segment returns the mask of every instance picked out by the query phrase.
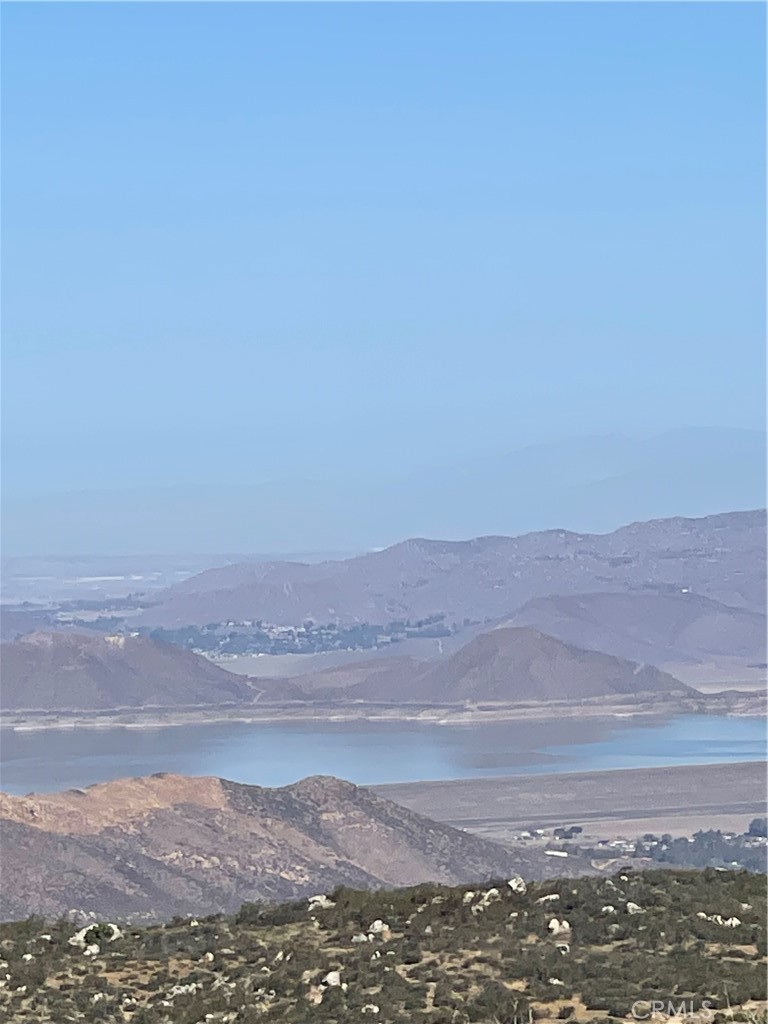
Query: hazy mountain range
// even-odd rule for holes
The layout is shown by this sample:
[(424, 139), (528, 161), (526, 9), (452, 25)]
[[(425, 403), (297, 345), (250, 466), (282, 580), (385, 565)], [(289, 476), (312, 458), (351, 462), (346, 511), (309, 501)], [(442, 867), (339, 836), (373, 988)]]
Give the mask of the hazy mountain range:
[(501, 620), (534, 598), (600, 592), (625, 592), (669, 595), (694, 594), (737, 608), (762, 611), (765, 605), (765, 515), (763, 511), (725, 513), (698, 519), (675, 518), (631, 524), (604, 536), (555, 530), (516, 536), (486, 536), (467, 541), (412, 539), (380, 551), (345, 560), (308, 565), (292, 562), (242, 563), (209, 570), (151, 596), (152, 605), (135, 621), (144, 625), (174, 626), (226, 621), (263, 620), (274, 623), (299, 624), (306, 619), (347, 623), (363, 621), (385, 624), (393, 620), (444, 614), (448, 623)]
[[(633, 524), (607, 535), (576, 534), (561, 530), (513, 537), (485, 537), (463, 542), (410, 540), (385, 550), (345, 560), (309, 564), (292, 562), (242, 563), (212, 569), (148, 596), (148, 605), (138, 617), (127, 618), (125, 628), (256, 620), (299, 625), (303, 620), (378, 623), (442, 614), (456, 632), (443, 640), (396, 643), (363, 657), (355, 651), (335, 652), (331, 662), (308, 662), (304, 674), (289, 680), (244, 680), (193, 652), (142, 636), (83, 635), (70, 631), (39, 631), (2, 645), (2, 707), (11, 710), (92, 710), (122, 707), (190, 707), (252, 702), (261, 690), (260, 700), (313, 699), (426, 702), (561, 700), (686, 689), (653, 665), (729, 657), (751, 666), (765, 663), (765, 514), (755, 511), (728, 513), (695, 520), (679, 518)], [(255, 658), (248, 674), (268, 678), (271, 673)], [(32, 613), (29, 628), (40, 630), (37, 613)]]
[[(299, 470), (294, 458), (281, 469), (279, 440), (272, 446), (266, 471), (263, 453), (235, 438), (221, 439), (201, 450), (180, 453), (172, 484), (142, 482), (139, 461), (130, 474), (128, 454), (103, 470), (109, 485), (76, 487), (62, 480), (55, 489), (30, 484), (28, 471), (7, 466), (3, 497), (5, 554), (51, 554), (177, 552), (367, 550), (409, 536), (456, 538), (566, 527), (579, 532), (610, 531), (629, 521), (678, 515), (705, 516), (726, 508), (752, 508), (764, 504), (766, 482), (765, 437), (763, 432), (721, 428), (689, 428), (638, 440), (619, 434), (578, 438), (471, 458), (435, 448), (429, 462), (406, 451), (385, 460), (373, 451), (368, 461), (356, 454), (351, 468), (343, 439), (314, 451), (309, 438)], [(200, 483), (193, 467), (202, 467), (206, 484)]]

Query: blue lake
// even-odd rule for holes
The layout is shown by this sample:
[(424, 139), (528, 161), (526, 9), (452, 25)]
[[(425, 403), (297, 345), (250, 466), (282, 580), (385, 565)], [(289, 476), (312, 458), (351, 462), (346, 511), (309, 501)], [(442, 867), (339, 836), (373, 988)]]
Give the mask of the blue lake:
[(167, 771), (193, 775), (216, 775), (235, 781), (270, 786), (287, 784), (310, 774), (331, 774), (362, 784), (613, 769), (758, 760), (766, 758), (766, 729), (764, 719), (692, 715), (669, 719), (567, 719), (545, 722), (507, 722), (469, 726), (374, 722), (240, 724), (232, 723), (148, 729), (113, 728), (101, 730), (24, 731), (0, 730), (0, 788), (11, 793), (54, 791), (124, 777)]

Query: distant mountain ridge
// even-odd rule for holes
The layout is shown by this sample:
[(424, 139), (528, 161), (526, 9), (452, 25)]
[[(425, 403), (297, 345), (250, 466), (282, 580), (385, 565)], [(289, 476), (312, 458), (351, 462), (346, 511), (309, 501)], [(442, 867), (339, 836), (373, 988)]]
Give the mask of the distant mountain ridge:
[(593, 650), (598, 650), (631, 660), (659, 665), (674, 661), (706, 660), (718, 656), (738, 657), (762, 663), (766, 660), (766, 616), (758, 612), (730, 606), (693, 594), (598, 593), (573, 595), (555, 595), (535, 599), (518, 609), (502, 626), (531, 626), (566, 643)]
[(433, 821), (348, 782), (329, 777), (312, 777), (278, 790), (238, 784), (215, 778), (193, 778), (163, 774), (140, 779), (126, 779), (56, 794), (13, 797), (0, 793), (0, 871), (0, 919), (20, 918), (35, 912), (52, 918), (73, 909), (109, 917), (169, 918), (175, 914), (203, 914), (237, 909), (244, 901), (289, 899), (328, 891), (339, 885), (373, 888), (430, 881), (450, 883), (480, 881), (522, 870), (528, 877), (549, 877), (555, 872), (589, 870), (574, 857), (566, 865), (537, 851), (513, 853), (492, 842)]
[(220, 668), (205, 658), (176, 646), (138, 636), (93, 636), (74, 633), (36, 632), (0, 646), (0, 668), (3, 674), (0, 689), (0, 708), (7, 710), (92, 710), (121, 707), (176, 707), (194, 705), (214, 705), (250, 699), (253, 694), (245, 680)]
[(229, 565), (196, 575), (152, 597), (152, 604), (137, 620), (140, 624), (167, 627), (223, 621), (264, 620), (280, 624), (295, 624), (306, 620), (385, 623), (402, 618), (416, 619), (443, 612), (449, 622), (503, 620), (533, 598), (599, 592), (631, 592), (655, 594), (690, 592), (734, 607), (762, 611), (765, 605), (766, 522), (764, 510), (720, 514), (699, 519), (672, 518), (632, 524), (607, 535), (593, 535), (554, 530), (514, 537), (492, 536), (454, 542), (412, 538), (387, 549), (341, 561), (308, 565), (289, 562)]

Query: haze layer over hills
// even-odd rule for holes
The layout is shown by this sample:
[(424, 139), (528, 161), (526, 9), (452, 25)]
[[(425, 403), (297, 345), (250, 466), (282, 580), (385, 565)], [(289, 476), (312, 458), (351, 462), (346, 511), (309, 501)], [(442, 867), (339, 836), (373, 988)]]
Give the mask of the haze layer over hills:
[[(763, 503), (765, 492), (765, 436), (762, 430), (683, 428), (638, 440), (618, 433), (582, 437), (479, 456), (440, 450), (446, 427), (427, 445), (423, 436), (409, 448), (392, 449), (390, 436), (382, 437), (376, 453), (360, 450), (352, 475), (342, 448), (339, 461), (328, 460), (319, 479), (313, 447), (304, 440), (290, 452), (280, 443), (273, 452), (259, 451), (259, 463), (272, 456), (273, 465), (254, 468), (251, 442), (208, 421), (196, 431), (187, 430), (173, 451), (180, 483), (167, 485), (164, 469), (154, 486), (142, 479), (146, 462), (155, 459), (154, 439), (142, 453), (133, 431), (118, 463), (100, 459), (98, 478), (77, 486), (70, 467), (63, 480), (60, 454), (52, 448), (44, 472), (31, 480), (28, 446), (5, 463), (4, 549), (7, 554), (80, 555), (87, 550), (121, 556), (128, 552), (317, 551), (359, 551), (413, 534), (456, 538), (484, 534), (514, 534), (566, 525), (579, 532), (606, 532), (634, 519), (650, 519), (674, 515), (701, 516), (725, 508), (751, 508)], [(336, 429), (322, 441), (314, 435), (314, 444), (333, 452), (338, 443)], [(200, 465), (217, 474), (215, 480), (200, 482)]]
[(167, 627), (225, 621), (261, 620), (292, 625), (306, 620), (386, 623), (400, 618), (419, 619), (441, 612), (449, 622), (500, 620), (530, 600), (546, 596), (601, 592), (629, 592), (664, 595), (689, 592), (738, 608), (762, 611), (765, 603), (765, 514), (761, 511), (727, 513), (699, 519), (678, 518), (636, 523), (606, 535), (577, 534), (562, 530), (511, 537), (483, 537), (461, 542), (412, 539), (378, 552), (346, 560), (308, 565), (289, 562), (232, 565), (206, 571), (152, 597), (152, 604), (137, 621), (141, 624)]
[[(157, 775), (146, 778), (122, 780), (52, 795), (13, 797), (0, 793), (2, 887), (0, 891), (0, 919), (19, 918), (36, 912), (53, 918), (73, 908), (98, 915), (141, 916), (153, 919), (237, 909), (245, 900), (277, 900), (323, 892), (342, 884), (366, 888), (413, 884), (429, 880), (447, 883), (482, 880), (524, 870), (528, 877), (548, 877), (565, 866), (539, 851), (511, 852), (499, 845), (433, 821), (351, 784), (331, 777), (314, 777), (277, 790), (241, 785), (214, 778)], [(573, 871), (585, 868), (573, 857), (567, 867)]]

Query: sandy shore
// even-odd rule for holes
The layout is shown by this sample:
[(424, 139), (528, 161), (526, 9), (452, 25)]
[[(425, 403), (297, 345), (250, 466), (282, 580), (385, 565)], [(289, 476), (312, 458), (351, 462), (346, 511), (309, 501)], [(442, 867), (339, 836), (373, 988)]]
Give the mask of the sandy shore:
[(345, 722), (396, 721), (451, 725), (476, 725), (506, 721), (544, 721), (556, 719), (672, 717), (683, 714), (709, 714), (756, 718), (766, 714), (766, 695), (762, 693), (731, 693), (682, 698), (616, 699), (598, 698), (576, 702), (549, 702), (453, 704), (438, 705), (345, 703), (259, 703), (212, 707), (121, 709), (110, 709), (103, 711), (2, 712), (0, 726), (22, 731), (113, 728), (150, 729), (179, 726), (231, 723), (324, 722)]

